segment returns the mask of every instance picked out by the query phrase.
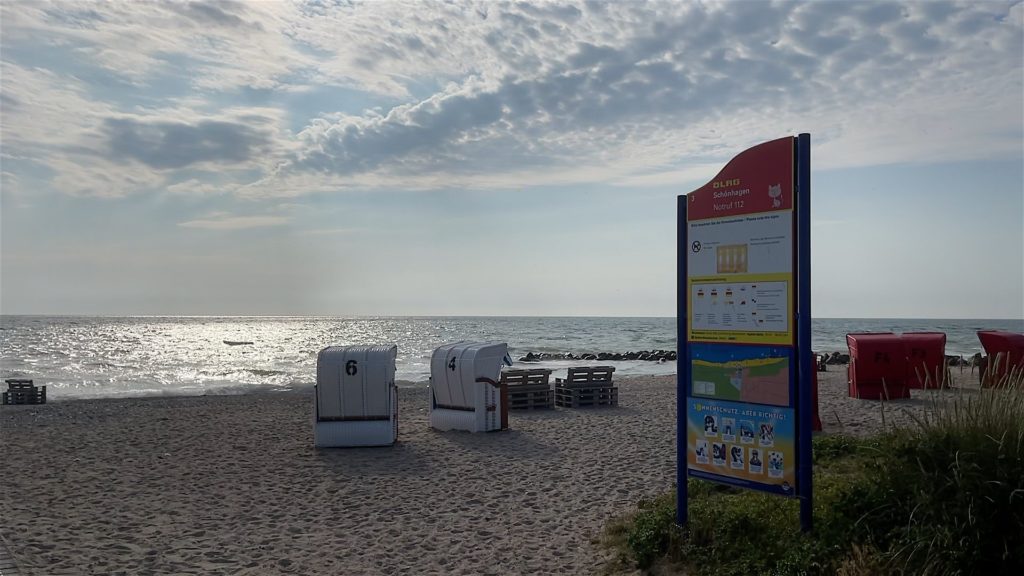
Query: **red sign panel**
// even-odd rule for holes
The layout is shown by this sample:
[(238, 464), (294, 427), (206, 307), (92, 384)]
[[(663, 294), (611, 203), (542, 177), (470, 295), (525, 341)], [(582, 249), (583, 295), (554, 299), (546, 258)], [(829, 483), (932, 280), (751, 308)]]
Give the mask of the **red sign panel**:
[(690, 221), (780, 210), (793, 210), (793, 174), (794, 158), (793, 137), (787, 137), (754, 146), (732, 159), (712, 181), (688, 195), (687, 217)]

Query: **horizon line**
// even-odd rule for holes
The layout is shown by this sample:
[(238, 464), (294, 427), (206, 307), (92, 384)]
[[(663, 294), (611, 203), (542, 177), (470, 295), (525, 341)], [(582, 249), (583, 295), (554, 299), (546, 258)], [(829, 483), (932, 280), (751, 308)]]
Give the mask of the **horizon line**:
[[(610, 318), (635, 318), (668, 319), (679, 318), (675, 315), (662, 316), (642, 315), (585, 315), (581, 314), (569, 315), (519, 314), (507, 315), (475, 314), (417, 314), (411, 315), (389, 314), (233, 314), (130, 314), (46, 313), (0, 313), (0, 317), (51, 317), (74, 318)], [(960, 321), (971, 320), (1024, 321), (1024, 317), (1014, 318), (979, 317), (975, 318), (933, 317), (881, 317), (859, 316), (812, 316), (812, 319), (827, 320), (951, 320)]]

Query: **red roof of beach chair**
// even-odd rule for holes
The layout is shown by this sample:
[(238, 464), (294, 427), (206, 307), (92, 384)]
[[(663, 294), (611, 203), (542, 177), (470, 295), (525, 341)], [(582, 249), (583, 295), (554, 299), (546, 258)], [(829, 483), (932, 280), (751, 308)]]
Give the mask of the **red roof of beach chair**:
[[(1012, 367), (1024, 368), (1024, 334), (1001, 331), (978, 331), (977, 335), (988, 356), (988, 367), (994, 367), (997, 371), (994, 375), (983, 380), (991, 381), (1000, 379), (1008, 373)], [(998, 355), (998, 366), (996, 363)]]
[(937, 388), (941, 386), (944, 380), (943, 368), (945, 359), (946, 334), (941, 332), (908, 332), (901, 335), (907, 361), (907, 385), (911, 388)]
[(906, 385), (907, 363), (902, 341), (898, 335), (891, 333), (857, 333), (847, 335), (847, 341), (850, 352), (850, 361), (848, 367), (850, 396), (863, 399), (893, 399), (910, 397), (909, 389)]

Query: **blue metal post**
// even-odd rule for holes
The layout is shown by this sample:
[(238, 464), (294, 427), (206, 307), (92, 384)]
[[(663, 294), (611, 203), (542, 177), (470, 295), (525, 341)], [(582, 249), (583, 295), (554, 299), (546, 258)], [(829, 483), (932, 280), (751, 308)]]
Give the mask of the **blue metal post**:
[(799, 390), (798, 395), (798, 439), (800, 453), (798, 475), (801, 530), (811, 532), (813, 523), (812, 456), (813, 401), (812, 394), (813, 375), (810, 371), (816, 369), (812, 361), (811, 340), (811, 235), (810, 134), (803, 133), (798, 136), (796, 144), (797, 196), (796, 200), (797, 232), (798, 311), (797, 326), (798, 345), (797, 352)]
[(687, 397), (690, 381), (688, 358), (687, 325), (687, 300), (688, 280), (687, 260), (689, 249), (687, 234), (687, 195), (679, 195), (677, 199), (677, 431), (677, 506), (676, 523), (683, 527), (688, 521), (688, 499), (687, 485), (688, 477), (687, 454)]

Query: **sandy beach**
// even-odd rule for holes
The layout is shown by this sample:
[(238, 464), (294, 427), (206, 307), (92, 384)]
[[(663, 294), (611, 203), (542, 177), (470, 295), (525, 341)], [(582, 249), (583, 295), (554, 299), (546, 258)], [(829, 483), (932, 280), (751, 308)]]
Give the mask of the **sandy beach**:
[[(54, 402), (40, 406), (5, 406), (0, 409), (0, 482), (2, 497), (1, 535), (22, 574), (260, 574), (592, 574), (601, 569), (606, 553), (595, 543), (608, 519), (633, 509), (638, 499), (670, 490), (675, 479), (675, 380), (672, 376), (621, 378), (619, 408), (512, 412), (508, 432), (481, 434), (430, 431), (427, 424), (425, 388), (400, 388), (399, 443), (389, 448), (315, 450), (312, 445), (311, 390), (291, 393)], [(881, 402), (847, 398), (844, 366), (820, 374), (820, 412), (826, 433), (866, 434), (882, 428)], [(906, 414), (926, 411), (928, 392), (914, 391), (914, 398), (888, 403), (883, 415), (887, 423), (910, 421)], [(953, 370), (957, 384), (972, 385), (970, 373)]]

